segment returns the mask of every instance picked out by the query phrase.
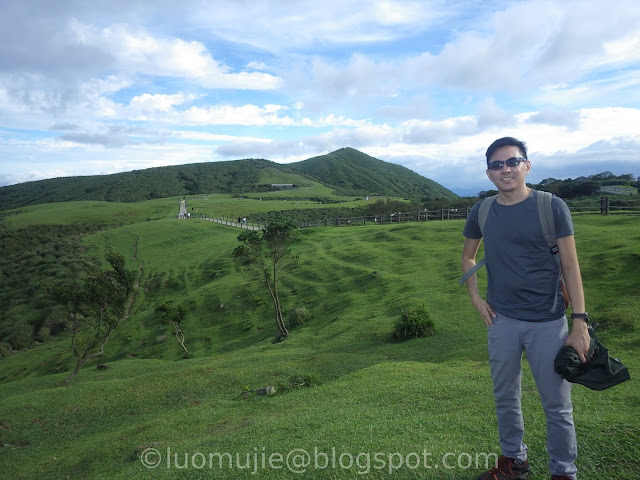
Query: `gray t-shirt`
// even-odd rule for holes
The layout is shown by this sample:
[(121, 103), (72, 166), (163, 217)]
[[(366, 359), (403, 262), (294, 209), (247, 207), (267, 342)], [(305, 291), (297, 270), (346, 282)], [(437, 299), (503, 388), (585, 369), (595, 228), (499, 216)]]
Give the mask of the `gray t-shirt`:
[[(486, 299), (493, 309), (507, 316), (528, 321), (551, 321), (562, 317), (565, 311), (561, 288), (558, 283), (559, 268), (544, 238), (537, 211), (536, 192), (532, 191), (531, 196), (516, 205), (502, 205), (495, 200), (491, 206), (484, 228), (484, 245), (488, 282)], [(557, 239), (574, 234), (570, 212), (564, 201), (554, 195), (552, 203)], [(465, 237), (473, 239), (483, 238), (478, 223), (478, 210), (480, 201), (471, 210), (463, 231)], [(551, 309), (557, 296), (557, 308), (552, 313)]]

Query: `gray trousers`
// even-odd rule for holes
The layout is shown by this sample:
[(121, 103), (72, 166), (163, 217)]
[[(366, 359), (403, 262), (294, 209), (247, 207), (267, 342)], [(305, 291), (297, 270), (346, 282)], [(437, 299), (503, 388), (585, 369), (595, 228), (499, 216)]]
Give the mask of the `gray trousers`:
[(553, 366), (555, 356), (564, 343), (568, 334), (567, 320), (565, 316), (557, 320), (546, 322), (530, 322), (514, 319), (497, 313), (492, 326), (487, 327), (489, 358), (494, 388), (494, 393), (502, 454), (507, 457), (522, 460), (527, 459), (527, 447), (524, 442), (524, 424), (521, 406), (522, 351), (524, 350), (539, 392), (546, 418), (547, 434), (547, 451), (549, 455), (549, 469), (552, 474), (569, 476), (575, 478), (577, 470), (574, 463), (577, 456), (577, 443), (572, 414), (572, 407), (570, 395), (571, 384), (555, 373)]

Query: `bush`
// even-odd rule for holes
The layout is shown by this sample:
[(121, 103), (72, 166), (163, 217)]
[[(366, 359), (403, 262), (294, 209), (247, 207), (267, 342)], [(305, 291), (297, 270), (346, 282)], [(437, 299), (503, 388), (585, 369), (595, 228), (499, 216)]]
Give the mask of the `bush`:
[(42, 326), (38, 331), (37, 336), (37, 340), (41, 342), (44, 342), (49, 339), (49, 338), (51, 334), (50, 329), (46, 326)]
[(423, 305), (409, 309), (401, 307), (401, 318), (396, 322), (393, 333), (393, 339), (401, 341), (413, 338), (421, 338), (433, 335), (435, 332), (435, 326), (425, 306)]
[(2, 341), (4, 342), (0, 342), (0, 358), (2, 358), (10, 355), (14, 353), (15, 353), (10, 343), (6, 342)]
[(30, 347), (33, 342), (33, 328), (23, 320), (19, 320), (13, 325), (12, 330), (10, 334), (7, 339), (12, 346), (15, 350), (19, 350)]
[(298, 307), (289, 312), (287, 316), (287, 328), (291, 329), (301, 325), (307, 322), (310, 318), (310, 313), (308, 309), (304, 307)]

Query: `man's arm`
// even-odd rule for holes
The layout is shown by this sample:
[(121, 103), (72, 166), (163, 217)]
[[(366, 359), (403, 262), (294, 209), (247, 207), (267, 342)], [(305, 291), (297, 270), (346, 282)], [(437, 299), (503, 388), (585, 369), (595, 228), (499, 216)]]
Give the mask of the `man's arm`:
[[(479, 292), (477, 280), (477, 274), (474, 274), (467, 279), (466, 283), (471, 299), (472, 303), (487, 326), (492, 326), (492, 320), (496, 315), (491, 307), (481, 296)], [(476, 257), (482, 238), (477, 239), (465, 238), (463, 249), (461, 266), (464, 274), (476, 264)]]
[[(583, 313), (586, 311), (582, 279), (576, 249), (574, 236), (571, 235), (557, 239), (563, 277), (565, 282), (571, 303), (572, 311), (576, 313)], [(573, 347), (579, 355), (581, 361), (585, 364), (590, 342), (590, 337), (588, 331), (587, 324), (584, 319), (573, 319), (573, 326), (565, 344)]]

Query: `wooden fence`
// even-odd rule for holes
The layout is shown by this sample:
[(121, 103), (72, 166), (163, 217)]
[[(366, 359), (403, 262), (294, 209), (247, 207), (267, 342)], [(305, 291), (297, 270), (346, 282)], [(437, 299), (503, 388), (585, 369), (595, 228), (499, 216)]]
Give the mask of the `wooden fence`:
[[(466, 219), (472, 207), (463, 207), (461, 208), (445, 208), (433, 210), (422, 209), (410, 212), (400, 212), (371, 215), (328, 217), (297, 222), (298, 228), (304, 228), (330, 226), (346, 226), (376, 224), (382, 225), (396, 223), (419, 222), (458, 219)], [(640, 209), (636, 207), (618, 206), (611, 205), (609, 197), (601, 197), (600, 207), (583, 207), (568, 205), (572, 214), (598, 214), (602, 215), (619, 214), (625, 214), (640, 215)], [(249, 222), (239, 222), (235, 219), (231, 219), (224, 216), (212, 217), (205, 214), (192, 214), (191, 218), (197, 218), (230, 226), (252, 230), (258, 230), (264, 227), (264, 224)]]

